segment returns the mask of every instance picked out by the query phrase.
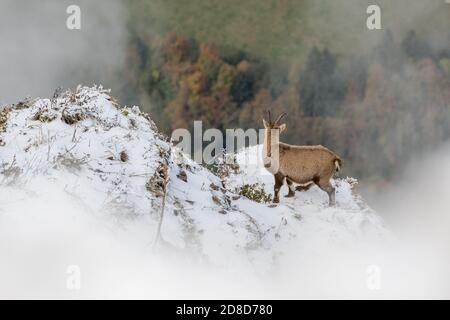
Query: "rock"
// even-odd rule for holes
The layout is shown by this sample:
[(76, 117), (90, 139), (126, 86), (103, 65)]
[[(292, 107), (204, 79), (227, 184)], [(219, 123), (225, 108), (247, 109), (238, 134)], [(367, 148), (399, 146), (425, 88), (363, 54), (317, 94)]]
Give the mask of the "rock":
[(214, 195), (212, 197), (213, 202), (218, 205), (220, 206), (221, 204), (221, 202), (218, 196)]
[(184, 170), (180, 170), (178, 174), (177, 173), (177, 178), (178, 178), (183, 181), (186, 182), (187, 182), (187, 175), (185, 171)]
[(211, 183), (210, 186), (211, 189), (215, 191), (217, 191), (221, 188), (213, 183)]

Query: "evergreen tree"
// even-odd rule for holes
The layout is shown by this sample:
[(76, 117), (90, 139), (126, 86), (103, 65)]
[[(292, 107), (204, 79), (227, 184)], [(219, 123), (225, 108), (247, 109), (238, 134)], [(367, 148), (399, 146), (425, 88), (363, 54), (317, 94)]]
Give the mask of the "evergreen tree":
[(247, 72), (239, 72), (234, 79), (230, 89), (230, 93), (233, 99), (233, 101), (240, 105), (245, 102), (250, 101), (254, 96), (254, 84), (255, 80), (253, 76), (250, 72), (246, 71)]
[(336, 64), (337, 66), (336, 56), (330, 53), (328, 49), (321, 51), (314, 46), (310, 53), (305, 67), (300, 76), (300, 80), (299, 89), (301, 98), (303, 102), (304, 111), (305, 115), (313, 117), (318, 116), (332, 116), (336, 114), (345, 94), (345, 85), (338, 76), (336, 72)]
[(431, 48), (427, 42), (419, 38), (414, 30), (410, 30), (406, 36), (402, 43), (402, 48), (405, 54), (409, 57), (416, 59), (421, 59), (427, 57), (433, 57), (433, 53)]

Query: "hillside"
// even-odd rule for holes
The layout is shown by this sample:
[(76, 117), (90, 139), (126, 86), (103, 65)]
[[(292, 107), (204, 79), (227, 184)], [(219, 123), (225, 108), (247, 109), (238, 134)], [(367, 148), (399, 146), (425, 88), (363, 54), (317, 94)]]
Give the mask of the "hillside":
[[(4, 108), (0, 115), (1, 132), (0, 215), (0, 254), (4, 259), (0, 269), (0, 277), (5, 287), (0, 290), (0, 297), (9, 289), (26, 285), (27, 277), (35, 276), (40, 277), (55, 268), (77, 263), (77, 258), (94, 270), (113, 267), (104, 256), (105, 252), (122, 251), (152, 260), (156, 252), (169, 259), (185, 257), (189, 260), (233, 272), (244, 270), (263, 275), (283, 264), (285, 254), (293, 251), (300, 260), (319, 254), (324, 248), (328, 250), (376, 239), (381, 239), (388, 234), (381, 220), (351, 189), (357, 181), (349, 178), (335, 180), (337, 191), (337, 208), (327, 208), (327, 195), (314, 188), (289, 200), (283, 199), (278, 206), (256, 202), (238, 194), (243, 185), (258, 183), (268, 194), (272, 192), (272, 177), (263, 171), (257, 161), (261, 145), (244, 150), (236, 156), (238, 166), (221, 178), (181, 154), (158, 130), (148, 114), (141, 113), (138, 107), (122, 107), (101, 87), (79, 87), (75, 90), (57, 94), (51, 99), (30, 99)], [(168, 179), (164, 215), (161, 222), (161, 213), (164, 190), (161, 177), (167, 172)], [(32, 273), (26, 265), (37, 255), (44, 255), (40, 265), (34, 265)], [(159, 223), (162, 227), (160, 237), (156, 243)], [(54, 285), (51, 280), (42, 287)], [(34, 291), (30, 290), (26, 294), (33, 297)], [(9, 277), (13, 269), (15, 276)]]
[(268, 109), (275, 113), (288, 112), (287, 129), (283, 136), (285, 142), (295, 144), (324, 144), (346, 159), (345, 175), (358, 177), (362, 185), (378, 191), (388, 184), (400, 179), (404, 173), (403, 164), (410, 158), (446, 143), (450, 138), (450, 62), (448, 5), (441, 1), (380, 1), (383, 30), (367, 30), (366, 23), (368, 2), (352, 0), (340, 1), (323, 0), (249, 1), (171, 1), (147, 0), (128, 3), (130, 35), (123, 70), (120, 74), (118, 96), (129, 105), (141, 105), (144, 111), (149, 112), (162, 132), (169, 134), (178, 127), (192, 130), (194, 120), (202, 120), (205, 128), (217, 128), (223, 132), (227, 128), (256, 128), (261, 126), (261, 115)]
[[(230, 1), (211, 0), (207, 1), (199, 0), (188, 1), (176, 0), (167, 1), (161, 0), (147, 0), (127, 3), (130, 13), (130, 20), (133, 30), (139, 35), (143, 37), (170, 32), (174, 32), (221, 47), (226, 51), (232, 49), (245, 51), (251, 55), (270, 62), (278, 61), (294, 61), (300, 64), (305, 62), (309, 51), (313, 46), (326, 47), (341, 55), (366, 54), (372, 50), (374, 45), (382, 39), (383, 33), (369, 31), (366, 27), (366, 10), (371, 1), (348, 0), (335, 1), (329, 0), (286, 0), (282, 1), (264, 0)], [(383, 0), (376, 3), (382, 8), (383, 28), (392, 30), (398, 37), (402, 37), (409, 29), (414, 29), (421, 34), (425, 34), (440, 47), (446, 36), (441, 36), (448, 26), (447, 3), (437, 0), (424, 2), (403, 0), (394, 1)]]

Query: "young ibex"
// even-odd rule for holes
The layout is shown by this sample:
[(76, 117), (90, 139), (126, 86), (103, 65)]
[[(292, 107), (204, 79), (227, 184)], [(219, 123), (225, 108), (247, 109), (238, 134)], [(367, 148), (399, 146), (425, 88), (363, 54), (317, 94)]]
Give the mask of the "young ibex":
[[(267, 122), (264, 118), (265, 136), (263, 150), (264, 167), (275, 176), (274, 198), (273, 203), (279, 203), (279, 192), (285, 178), (290, 191), (286, 197), (293, 197), (295, 194), (295, 190), (306, 191), (314, 184), (327, 193), (329, 197), (329, 206), (335, 206), (335, 189), (331, 183), (331, 179), (337, 171), (339, 171), (343, 161), (334, 153), (328, 149), (322, 146), (299, 146), (286, 144), (279, 141), (279, 134), (286, 129), (286, 124), (279, 124), (280, 120), (287, 114), (284, 113), (279, 116), (276, 121), (272, 122), (270, 112), (268, 112), (269, 118)], [(293, 183), (301, 184), (295, 189)]]

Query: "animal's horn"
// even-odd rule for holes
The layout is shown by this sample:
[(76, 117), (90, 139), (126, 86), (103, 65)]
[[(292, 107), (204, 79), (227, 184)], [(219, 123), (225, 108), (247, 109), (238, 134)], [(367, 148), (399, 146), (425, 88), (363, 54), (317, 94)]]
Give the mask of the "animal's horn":
[(274, 124), (278, 124), (278, 123), (283, 117), (287, 115), (286, 113), (282, 113), (277, 119)]
[(268, 115), (268, 120), (270, 124), (272, 123), (271, 118), (271, 114), (270, 110), (266, 110), (266, 111)]

